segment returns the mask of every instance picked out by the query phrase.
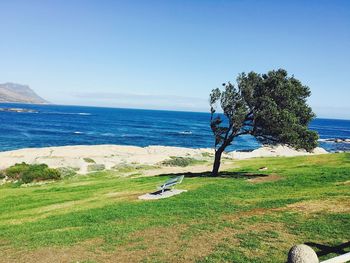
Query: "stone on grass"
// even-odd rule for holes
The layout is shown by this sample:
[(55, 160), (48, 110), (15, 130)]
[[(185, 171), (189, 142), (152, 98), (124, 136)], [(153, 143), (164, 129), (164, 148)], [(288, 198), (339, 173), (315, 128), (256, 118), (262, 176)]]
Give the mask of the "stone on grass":
[(288, 263), (319, 263), (319, 261), (317, 255), (314, 250), (310, 247), (306, 245), (302, 244), (294, 246), (290, 249), (290, 250), (288, 254)]

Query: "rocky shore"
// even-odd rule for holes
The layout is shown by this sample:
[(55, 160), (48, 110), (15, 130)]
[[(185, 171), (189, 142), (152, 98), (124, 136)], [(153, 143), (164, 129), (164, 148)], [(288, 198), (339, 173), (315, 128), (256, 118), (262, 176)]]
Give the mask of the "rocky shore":
[(331, 138), (327, 139), (321, 139), (320, 141), (326, 142), (341, 143), (350, 143), (350, 139), (346, 138)]
[(0, 112), (9, 112), (24, 113), (38, 113), (38, 111), (32, 109), (20, 108), (0, 108)]

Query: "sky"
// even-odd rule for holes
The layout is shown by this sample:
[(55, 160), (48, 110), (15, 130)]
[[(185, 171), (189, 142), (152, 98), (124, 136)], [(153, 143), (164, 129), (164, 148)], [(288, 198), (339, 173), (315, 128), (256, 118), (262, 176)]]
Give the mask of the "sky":
[(208, 95), (213, 88), (220, 87), (223, 82), (234, 81), (239, 73), (253, 71), (264, 73), (273, 69), (283, 68), (310, 87), (312, 94), (309, 103), (319, 117), (340, 118), (350, 119), (350, 1), (324, 0), (295, 1), (241, 0), (222, 1), (218, 0), (129, 1), (87, 0), (22, 0), (0, 0), (0, 83), (13, 82), (28, 85), (40, 95), (52, 103), (61, 104), (194, 111), (208, 111)]

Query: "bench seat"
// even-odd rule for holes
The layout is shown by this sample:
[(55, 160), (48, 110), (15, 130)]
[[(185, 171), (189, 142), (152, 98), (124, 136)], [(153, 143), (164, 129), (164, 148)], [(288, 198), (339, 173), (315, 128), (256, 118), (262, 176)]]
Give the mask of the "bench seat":
[(181, 183), (184, 177), (184, 175), (180, 175), (182, 176), (178, 176), (174, 178), (170, 179), (160, 186), (159, 185), (158, 190), (161, 190), (162, 192), (162, 194), (165, 190), (170, 189), (176, 185)]

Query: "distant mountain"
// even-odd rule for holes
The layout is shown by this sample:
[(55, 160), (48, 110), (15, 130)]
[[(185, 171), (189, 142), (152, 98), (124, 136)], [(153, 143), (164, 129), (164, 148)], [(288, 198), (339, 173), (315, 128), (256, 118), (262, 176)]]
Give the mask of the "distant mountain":
[(24, 103), (43, 104), (47, 104), (48, 102), (35, 93), (29, 86), (12, 83), (3, 83), (5, 84), (0, 84), (0, 103), (8, 102), (13, 103)]

